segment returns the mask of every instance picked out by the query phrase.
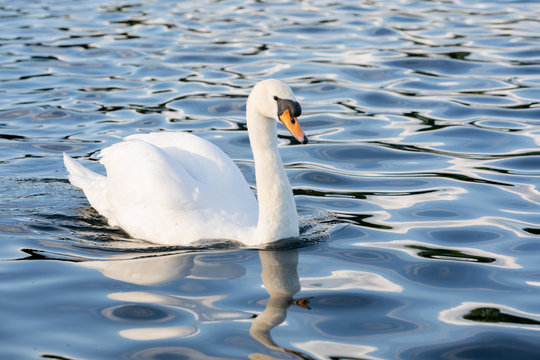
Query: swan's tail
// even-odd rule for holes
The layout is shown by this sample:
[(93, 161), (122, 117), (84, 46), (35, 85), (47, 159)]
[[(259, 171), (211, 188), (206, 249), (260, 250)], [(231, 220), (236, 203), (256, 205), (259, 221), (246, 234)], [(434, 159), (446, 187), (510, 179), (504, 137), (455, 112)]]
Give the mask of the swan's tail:
[(63, 157), (65, 166), (69, 174), (69, 179), (72, 184), (84, 190), (87, 185), (96, 181), (100, 181), (104, 180), (104, 176), (86, 168), (65, 153), (64, 152)]
[(82, 189), (91, 205), (100, 213), (104, 216), (107, 208), (106, 199), (107, 198), (106, 177), (86, 168), (65, 153), (64, 152), (63, 157), (65, 166), (69, 174), (69, 180), (73, 185)]

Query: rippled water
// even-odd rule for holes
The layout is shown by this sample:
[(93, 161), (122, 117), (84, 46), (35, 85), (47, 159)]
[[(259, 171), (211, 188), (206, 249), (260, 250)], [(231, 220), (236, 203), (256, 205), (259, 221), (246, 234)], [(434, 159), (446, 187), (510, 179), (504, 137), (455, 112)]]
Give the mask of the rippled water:
[[(0, 219), (0, 353), (2, 358), (111, 359), (540, 359), (540, 126), (540, 5), (535, 1), (310, 1), (292, 2), (196, 1), (65, 1), (0, 2)], [(255, 81), (270, 77), (282, 79), (293, 87), (303, 106), (302, 123), (311, 143), (298, 147), (284, 129), (280, 130), (281, 151), (302, 219), (303, 236), (299, 244), (277, 244), (272, 251), (234, 247), (224, 244), (186, 248), (157, 247), (128, 237), (121, 230), (109, 227), (89, 206), (82, 192), (68, 183), (60, 155), (65, 151), (99, 172), (98, 151), (137, 131), (191, 131), (217, 144), (238, 163), (250, 184), (254, 184), (254, 171), (244, 119), (245, 98)]]

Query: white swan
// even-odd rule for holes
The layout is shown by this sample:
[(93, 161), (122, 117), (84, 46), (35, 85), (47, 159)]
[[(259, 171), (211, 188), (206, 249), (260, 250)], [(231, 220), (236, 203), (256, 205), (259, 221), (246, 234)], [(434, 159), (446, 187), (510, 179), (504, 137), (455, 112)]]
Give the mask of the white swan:
[(163, 132), (128, 136), (121, 142), (102, 150), (100, 162), (105, 166), (107, 175), (103, 176), (84, 167), (64, 153), (64, 162), (69, 174), (70, 182), (83, 190), (91, 205), (102, 215), (106, 217), (111, 226), (120, 226), (133, 237), (160, 244), (181, 245), (204, 239), (225, 239), (241, 241), (247, 245), (257, 245), (285, 238), (297, 237), (299, 233), (297, 212), (290, 184), (284, 170), (277, 146), (276, 120), (282, 122), (299, 142), (307, 144), (307, 139), (297, 120), (302, 110), (291, 89), (281, 81), (270, 79), (259, 82), (252, 90), (247, 101), (246, 116), (249, 136), (255, 163), (258, 202), (237, 166), (218, 147), (203, 139), (187, 133)]

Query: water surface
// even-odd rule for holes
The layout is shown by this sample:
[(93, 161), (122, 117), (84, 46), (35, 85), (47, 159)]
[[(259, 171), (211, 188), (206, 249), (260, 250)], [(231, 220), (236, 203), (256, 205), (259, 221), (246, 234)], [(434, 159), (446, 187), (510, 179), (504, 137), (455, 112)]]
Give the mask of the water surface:
[[(540, 357), (540, 180), (540, 5), (533, 1), (303, 1), (299, 2), (223, 1), (106, 1), (78, 2), (69, 0), (6, 2), (0, 5), (0, 148), (0, 270), (1, 358), (15, 359), (536, 359)], [(251, 185), (255, 185), (253, 163), (244, 119), (245, 101), (253, 84), (264, 78), (278, 78), (290, 84), (303, 106), (302, 124), (311, 142), (298, 146), (284, 128), (279, 128), (280, 148), (303, 224), (300, 241), (276, 244), (272, 250), (249, 249), (226, 243), (164, 248), (133, 239), (105, 222), (89, 205), (82, 192), (68, 183), (61, 152), (66, 152), (94, 170), (104, 171), (98, 161), (98, 151), (135, 132), (190, 131), (220, 146), (237, 163)]]

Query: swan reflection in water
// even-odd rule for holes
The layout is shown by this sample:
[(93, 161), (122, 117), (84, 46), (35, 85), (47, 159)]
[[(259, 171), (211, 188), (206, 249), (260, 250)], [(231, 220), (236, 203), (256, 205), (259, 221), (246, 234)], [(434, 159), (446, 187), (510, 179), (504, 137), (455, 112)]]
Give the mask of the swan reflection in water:
[[(303, 359), (313, 359), (297, 351), (281, 347), (275, 343), (270, 333), (272, 329), (285, 321), (288, 307), (293, 303), (307, 308), (309, 297), (294, 301), (293, 297), (301, 288), (297, 271), (298, 259), (298, 250), (293, 249), (291, 250), (260, 250), (259, 255), (262, 266), (262, 271), (261, 275), (264, 286), (270, 296), (265, 309), (254, 321), (250, 329), (250, 335), (270, 349), (283, 351), (294, 354)], [(272, 358), (265, 357), (267, 360)], [(254, 356), (253, 358), (261, 358)]]
[[(212, 262), (212, 256), (205, 262), (205, 252), (188, 252), (158, 256), (149, 254), (135, 258), (131, 255), (119, 255), (110, 260), (82, 262), (84, 266), (97, 269), (109, 278), (138, 285), (153, 286), (188, 277), (210, 280), (228, 280), (241, 277), (245, 274), (245, 267), (228, 262)], [(311, 357), (294, 350), (281, 347), (272, 339), (271, 330), (286, 320), (288, 308), (293, 304), (307, 308), (309, 299), (300, 299), (294, 302), (293, 297), (301, 288), (297, 271), (298, 259), (298, 250), (258, 250), (262, 268), (261, 276), (264, 287), (270, 296), (264, 311), (253, 319), (249, 334), (267, 348), (292, 354), (300, 359), (311, 359)], [(140, 291), (115, 292), (108, 295), (110, 299), (121, 301), (128, 304), (112, 306), (102, 311), (102, 315), (110, 320), (123, 322), (139, 320), (152, 324), (172, 321), (177, 316), (164, 314), (163, 305), (181, 309), (190, 312), (199, 323), (216, 321), (245, 320), (251, 318), (253, 314), (220, 308), (215, 303), (226, 298), (226, 294), (194, 296), (167, 294), (151, 291)], [(197, 327), (188, 325), (174, 326), (162, 326), (157, 327), (132, 328), (119, 331), (122, 337), (134, 340), (153, 340), (171, 338), (181, 338), (195, 335), (200, 331)], [(253, 359), (273, 359), (273, 357), (255, 352), (249, 356)], [(132, 303), (144, 303), (148, 305), (136, 307)]]

